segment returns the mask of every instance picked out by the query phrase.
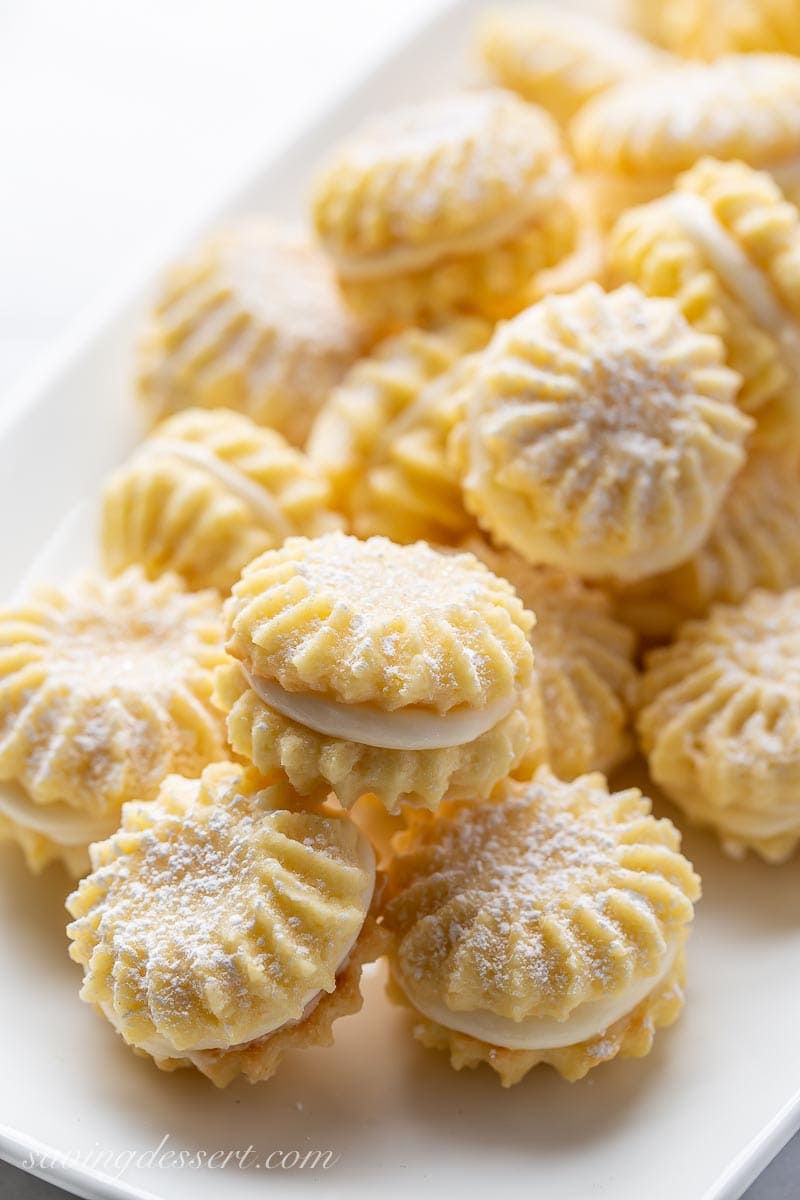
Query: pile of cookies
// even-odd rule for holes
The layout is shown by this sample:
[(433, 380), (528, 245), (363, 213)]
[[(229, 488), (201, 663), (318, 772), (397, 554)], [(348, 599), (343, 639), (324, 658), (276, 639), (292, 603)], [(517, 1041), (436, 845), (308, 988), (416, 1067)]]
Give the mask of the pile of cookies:
[(308, 234), (255, 217), (216, 233), (166, 275), (139, 342), (137, 385), (148, 434), (104, 487), (100, 540), (104, 574), (81, 575), (0, 612), (0, 835), (17, 842), (34, 872), (56, 860), (81, 879), (69, 900), (71, 955), (84, 969), (82, 992), (133, 1049), (166, 1070), (192, 1065), (217, 1084), (271, 1077), (286, 1049), (330, 1044), (335, 1018), (359, 1010), (362, 966), (386, 956), (392, 998), (412, 1012), (414, 1036), (461, 1068), (487, 1063), (507, 1086), (544, 1061), (572, 1081), (615, 1056), (642, 1056), (682, 1008), (686, 942), (701, 887), (674, 828), (637, 789), (616, 790), (606, 776), (640, 751), (654, 781), (688, 819), (711, 828), (726, 852), (782, 862), (800, 843), (800, 210), (800, 10), (792, 0), (738, 0), (736, 23), (715, 19), (713, 0), (645, 0), (635, 7), (645, 37), (534, 3), (488, 12), (475, 37), (485, 85), (375, 117), (333, 150), (313, 182)]

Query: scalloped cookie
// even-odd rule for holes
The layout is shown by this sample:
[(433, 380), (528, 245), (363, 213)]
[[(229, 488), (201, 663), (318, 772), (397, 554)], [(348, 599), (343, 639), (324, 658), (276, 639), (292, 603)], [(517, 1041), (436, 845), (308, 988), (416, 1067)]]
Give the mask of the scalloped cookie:
[(562, 567), (585, 577), (632, 581), (679, 564), (695, 551), (709, 533), (731, 481), (745, 459), (743, 446), (753, 423), (734, 404), (740, 377), (725, 366), (720, 339), (694, 331), (673, 301), (648, 299), (633, 285), (608, 293), (589, 283), (571, 295), (546, 298), (499, 328), (467, 381), (466, 419), (453, 436), (451, 450), (460, 467), (466, 505), (490, 535), (532, 562)]
[(556, 126), (547, 113), (498, 88), (450, 95), (376, 116), (335, 149), (317, 179), (312, 198), (312, 216), (318, 237), (331, 258), (346, 296), (356, 309), (378, 319), (415, 321), (463, 309), (495, 318), (520, 309), (534, 274), (554, 265), (573, 250), (577, 221), (571, 200), (572, 173)]
[(117, 469), (106, 483), (103, 495), (101, 537), (104, 565), (112, 575), (134, 563), (140, 564), (151, 579), (169, 570), (178, 573), (192, 590), (210, 586), (227, 593), (249, 560), (293, 535), (312, 536), (341, 527), (341, 519), (330, 510), (330, 487), (322, 474), (302, 452), (289, 445), (279, 433), (255, 425), (248, 418), (225, 409), (189, 409), (162, 422), (124, 465)]
[(797, 454), (761, 452), (753, 452), (732, 485), (708, 540), (688, 561), (670, 572), (659, 574), (629, 587), (614, 590), (615, 611), (628, 625), (651, 637), (669, 636), (683, 619), (704, 616), (715, 602), (738, 603), (755, 587), (780, 592), (800, 585), (800, 464)]
[(649, 36), (673, 52), (689, 57), (713, 60), (727, 53), (779, 52), (800, 55), (800, 0), (634, 0), (633, 15)]
[(531, 782), (504, 782), (487, 802), (446, 803), (437, 813), (407, 812), (408, 830), (395, 836), (382, 917), (393, 940), (389, 956), (394, 997), (414, 1010), (414, 1035), (426, 1046), (446, 1050), (455, 1069), (487, 1063), (509, 1087), (539, 1063), (550, 1063), (566, 1080), (578, 1080), (594, 1067), (616, 1057), (641, 1057), (649, 1052), (656, 1028), (676, 1021), (683, 1003), (684, 947), (701, 887), (690, 863), (680, 854), (680, 835), (668, 820), (656, 820), (638, 788), (610, 794), (603, 776), (595, 773), (564, 784), (543, 767)]
[(112, 581), (86, 574), (63, 586), (40, 587), (26, 601), (0, 610), (0, 834), (18, 841), (34, 871), (59, 858), (75, 873), (84, 868), (87, 844), (115, 830), (123, 802), (135, 798), (152, 799), (166, 773), (199, 771), (208, 763), (227, 757), (223, 723), (210, 701), (215, 669), (226, 661), (218, 596), (212, 592), (186, 594), (173, 575), (151, 583), (134, 567)]
[(671, 189), (675, 177), (704, 156), (744, 162), (771, 172), (792, 199), (800, 193), (800, 61), (785, 55), (731, 55), (710, 63), (681, 63), (615, 86), (588, 103), (578, 114), (571, 127), (571, 142), (577, 165), (591, 187), (596, 213), (602, 224), (609, 224), (628, 208), (663, 195)]
[(466, 544), (495, 574), (511, 581), (524, 606), (537, 617), (529, 637), (534, 656), (534, 684), (530, 693), (531, 740), (526, 755), (512, 773), (518, 779), (530, 779), (540, 765), (547, 763), (558, 777), (568, 780), (591, 771), (607, 772), (627, 758), (632, 748), (629, 726), (637, 679), (635, 632), (613, 617), (611, 600), (604, 592), (557, 568), (532, 566), (511, 551), (498, 551), (476, 538)]
[(800, 215), (768, 175), (741, 164), (705, 159), (680, 178), (671, 194), (622, 216), (611, 236), (608, 249), (609, 274), (618, 282), (633, 282), (649, 295), (673, 297), (692, 324), (701, 331), (718, 335), (726, 346), (728, 364), (743, 377), (738, 404), (756, 420), (755, 440), (783, 448), (789, 443), (800, 444), (800, 398), (795, 380), (800, 372)]
[(581, 12), (575, 12), (538, 2), (490, 7), (482, 17), (476, 31), (477, 53), (495, 82), (518, 93), (527, 101), (541, 105), (561, 124), (566, 124), (587, 101), (617, 83), (643, 75), (667, 61), (666, 56), (637, 35)]
[(303, 445), (315, 416), (329, 392), (369, 343), (369, 332), (344, 304), (327, 260), (298, 230), (251, 218), (216, 233), (171, 268), (163, 279), (138, 346), (137, 387), (150, 426), (185, 407), (226, 408), (240, 411), (259, 424), (273, 427), (295, 445)]
[(70, 955), (85, 968), (81, 999), (95, 1006), (134, 1050), (150, 1056), (162, 1070), (193, 1066), (221, 1087), (241, 1073), (252, 1082), (272, 1077), (287, 1049), (330, 1044), (332, 1020), (361, 1007), (358, 983), (362, 965), (376, 955), (380, 943), (370, 911), (376, 880), (374, 856), (366, 839), (346, 817), (304, 807), (286, 782), (269, 783), (250, 770), (228, 763), (208, 767), (199, 780), (168, 776), (154, 801), (125, 804), (120, 831), (91, 848), (92, 871), (68, 900)]
[(679, 629), (673, 644), (651, 652), (641, 684), (638, 731), (654, 782), (695, 822), (712, 827), (729, 853), (737, 857), (750, 847), (768, 861), (779, 862), (789, 857), (800, 841), (800, 588), (779, 595), (756, 590), (739, 606), (716, 606), (704, 621), (689, 621)]
[(313, 540), (291, 538), (280, 550), (267, 552), (245, 570), (227, 605), (228, 649), (237, 665), (218, 674), (217, 699), (226, 713), (231, 747), (266, 773), (281, 768), (301, 794), (314, 795), (332, 790), (346, 807), (365, 793), (374, 792), (391, 813), (403, 802), (436, 807), (444, 797), (486, 793), (521, 759), (527, 740), (527, 720), (520, 708), (531, 679), (532, 653), (526, 636), (533, 621), (507, 582), (499, 579), (470, 554), (443, 555), (422, 543), (402, 547), (380, 537), (363, 542), (340, 533)]

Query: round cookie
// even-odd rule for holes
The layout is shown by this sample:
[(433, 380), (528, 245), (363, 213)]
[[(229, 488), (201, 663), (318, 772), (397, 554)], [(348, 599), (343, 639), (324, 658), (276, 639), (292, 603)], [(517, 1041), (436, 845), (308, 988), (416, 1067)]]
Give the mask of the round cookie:
[(294, 229), (251, 219), (216, 233), (170, 269), (160, 287), (138, 346), (137, 387), (150, 426), (186, 407), (226, 407), (243, 413), (259, 424), (273, 427), (295, 445), (303, 445), (316, 413), (330, 390), (369, 343), (366, 328), (345, 306), (326, 258)]
[(370, 910), (376, 881), (374, 856), (365, 837), (341, 814), (305, 808), (285, 782), (270, 783), (230, 762), (207, 767), (199, 780), (170, 775), (153, 801), (126, 804), (119, 831), (91, 848), (92, 870), (68, 900), (70, 956), (85, 968), (81, 998), (97, 1008), (135, 1051), (149, 1055), (162, 1070), (193, 1066), (221, 1087), (241, 1074), (252, 1082), (272, 1077), (285, 1050), (332, 1043), (332, 1020), (361, 1008), (359, 980), (363, 964), (378, 955), (380, 942)]
[(405, 412), (414, 406), (427, 385), (443, 374), (466, 354), (483, 348), (491, 335), (491, 325), (479, 316), (461, 316), (440, 322), (428, 329), (410, 328), (383, 340), (369, 354), (354, 365), (320, 410), (308, 440), (307, 450), (310, 457), (330, 482), (337, 508), (352, 515), (351, 494), (375, 458), (381, 458), (384, 445), (392, 441), (388, 431)]
[(507, 582), (496, 578), (470, 554), (442, 555), (423, 543), (401, 547), (381, 537), (362, 541), (337, 533), (314, 540), (290, 539), (280, 550), (268, 552), (246, 568), (227, 605), (228, 649), (237, 664), (218, 674), (217, 699), (227, 715), (230, 746), (265, 773), (281, 768), (303, 796), (333, 792), (348, 808), (366, 792), (374, 792), (391, 813), (403, 802), (435, 808), (445, 796), (484, 795), (521, 759), (527, 739), (527, 720), (520, 708), (531, 679), (532, 655), (526, 636), (533, 621)]
[(783, 55), (731, 55), (710, 63), (681, 63), (615, 86), (589, 102), (571, 124), (571, 142), (577, 165), (591, 187), (597, 218), (607, 226), (628, 208), (667, 193), (676, 177), (704, 156), (741, 161), (772, 172), (791, 200), (800, 195), (800, 60)]
[(465, 415), (466, 393), (463, 385), (470, 379), (476, 355), (467, 355), (422, 390), (416, 400), (383, 429), (370, 458), (351, 491), (349, 506), (353, 531), (361, 538), (380, 535), (402, 544), (423, 540), (443, 546), (455, 545), (476, 527), (465, 507), (459, 474), (449, 452), (450, 437)]
[(569, 193), (573, 176), (556, 126), (545, 112), (498, 88), (456, 94), (377, 116), (336, 149), (317, 179), (312, 199), (313, 221), (320, 241), (332, 260), (345, 294), (355, 308), (377, 318), (414, 322), (462, 309), (495, 318), (522, 308), (533, 276), (572, 252), (577, 226)]
[(546, 298), (499, 328), (463, 388), (467, 393), (466, 418), (451, 440), (451, 451), (460, 468), (466, 504), (489, 534), (530, 561), (562, 567), (585, 577), (632, 581), (679, 564), (694, 552), (709, 533), (731, 481), (744, 460), (743, 444), (753, 424), (734, 404), (740, 377), (724, 366), (722, 342), (692, 330), (673, 301), (648, 299), (633, 285), (608, 293), (589, 283), (571, 295)]
[(477, 52), (489, 74), (496, 83), (517, 92), (527, 101), (541, 105), (564, 126), (588, 100), (622, 81), (644, 75), (667, 61), (665, 55), (635, 34), (586, 14), (562, 9), (542, 3), (528, 3), (492, 7), (484, 14), (477, 29)]
[(741, 164), (705, 159), (680, 178), (671, 194), (622, 216), (611, 236), (608, 248), (608, 270), (616, 282), (634, 282), (649, 295), (673, 297), (696, 329), (722, 337), (730, 364), (743, 378), (738, 404), (757, 421), (755, 440), (784, 448), (789, 443), (800, 444), (800, 398), (795, 381), (800, 370), (800, 213), (787, 201), (770, 176)]
[(705, 620), (688, 622), (679, 629), (672, 645), (651, 652), (641, 683), (638, 731), (654, 782), (693, 820), (715, 830), (727, 851), (738, 858), (750, 847), (768, 861), (779, 862), (789, 857), (800, 841), (800, 588), (779, 594), (755, 590), (740, 606), (716, 606)]
[(104, 567), (113, 574), (137, 562), (151, 579), (169, 570), (178, 573), (192, 590), (211, 586), (227, 593), (249, 560), (293, 535), (314, 536), (341, 526), (341, 519), (329, 509), (330, 489), (324, 476), (302, 452), (289, 445), (279, 433), (257, 426), (246, 417), (225, 409), (189, 409), (163, 421), (124, 465), (114, 472), (104, 487), (101, 528)]
[(534, 567), (511, 551), (499, 552), (476, 538), (466, 544), (494, 573), (511, 581), (525, 607), (537, 616), (529, 637), (534, 657), (534, 686), (531, 690), (531, 742), (523, 760), (513, 771), (514, 778), (530, 779), (541, 764), (547, 764), (558, 777), (568, 780), (591, 771), (607, 772), (627, 758), (632, 748), (629, 727), (637, 677), (635, 662), (636, 634), (613, 616), (611, 600), (604, 592), (557, 568)]
[(135, 798), (152, 799), (165, 775), (172, 771), (198, 772), (208, 763), (227, 757), (223, 723), (210, 701), (215, 669), (226, 661), (218, 596), (211, 591), (187, 595), (173, 575), (150, 584), (134, 567), (113, 580), (85, 575), (64, 586), (41, 587), (26, 601), (0, 610), (0, 835), (19, 842), (33, 871), (58, 858), (74, 872), (84, 869), (88, 844), (114, 831), (123, 802)]
[(648, 36), (670, 50), (687, 57), (712, 60), (733, 52), (747, 53), (772, 52), (800, 55), (800, 3), (796, 0), (636, 0), (633, 14)]
[(407, 812), (408, 830), (395, 836), (383, 912), (384, 924), (393, 939), (389, 955), (393, 998), (413, 1008), (415, 1037), (428, 1047), (446, 1050), (455, 1069), (487, 1063), (507, 1087), (519, 1081), (535, 1064), (548, 1063), (571, 1082), (613, 1057), (641, 1057), (649, 1052), (656, 1027), (676, 1021), (683, 1003), (684, 947), (700, 888), (690, 863), (679, 853), (680, 836), (670, 821), (652, 818), (649, 802), (636, 788), (610, 794), (603, 775), (587, 775), (565, 784), (542, 767), (532, 782), (503, 782), (488, 802), (446, 803), (437, 813)]
[(755, 587), (779, 592), (800, 586), (800, 467), (797, 454), (781, 453), (753, 452), (733, 483), (708, 540), (687, 562), (671, 571), (614, 592), (615, 612), (629, 625), (650, 637), (668, 637), (684, 619), (704, 616), (715, 602), (738, 603)]

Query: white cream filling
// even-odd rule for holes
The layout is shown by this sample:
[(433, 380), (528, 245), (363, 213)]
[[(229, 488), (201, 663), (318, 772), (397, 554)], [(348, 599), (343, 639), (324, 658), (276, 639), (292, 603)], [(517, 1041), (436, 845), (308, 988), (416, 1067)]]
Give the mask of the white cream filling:
[(259, 522), (274, 532), (279, 539), (285, 540), (294, 533), (294, 529), (272, 495), (241, 471), (225, 462), (206, 447), (196, 443), (182, 441), (178, 439), (157, 438), (144, 442), (139, 453), (144, 457), (151, 455), (176, 458), (203, 470), (225, 486), (227, 490), (245, 503)]
[(442, 1002), (419, 997), (414, 986), (400, 974), (400, 983), (413, 1006), (422, 1014), (445, 1028), (465, 1034), (492, 1045), (513, 1050), (540, 1051), (574, 1045), (602, 1034), (610, 1027), (633, 1010), (668, 976), (677, 955), (679, 942), (669, 945), (658, 972), (654, 975), (634, 980), (618, 994), (579, 1005), (566, 1020), (531, 1016), (518, 1022), (484, 1010), (465, 1012), (451, 1010)]
[(548, 203), (566, 203), (562, 193), (569, 173), (566, 160), (559, 160), (547, 175), (538, 181), (529, 191), (523, 202), (513, 209), (505, 212), (478, 228), (437, 240), (433, 243), (419, 246), (396, 246), (384, 252), (362, 256), (331, 253), (341, 279), (355, 282), (421, 271), (435, 266), (444, 259), (487, 252), (518, 235), (539, 216)]
[[(252, 1034), (243, 1042), (232, 1044), (219, 1036), (201, 1039), (189, 1050), (177, 1048), (166, 1036), (156, 1033), (148, 1039), (129, 1042), (156, 1058), (184, 1058), (198, 1065), (202, 1063), (204, 1051), (232, 1049), (250, 1044), (278, 1031), (301, 1023), (311, 1014), (325, 993), (318, 989), (311, 989), (303, 999), (300, 1014), (296, 1019), (284, 1020), (273, 1015), (254, 1027)], [(365, 919), (371, 905), (375, 886), (375, 857), (370, 842), (364, 834), (358, 831), (358, 851), (359, 865), (368, 875), (368, 881), (361, 898), (361, 907)], [(105, 1016), (116, 1030), (128, 1041), (125, 1018), (117, 1013), (109, 1002), (102, 1002), (100, 1006)], [(334, 973), (337, 977), (346, 967), (363, 927), (363, 922), (347, 944)]]
[(377, 748), (391, 750), (428, 750), (450, 748), (471, 743), (496, 725), (510, 713), (516, 701), (515, 694), (479, 709), (453, 711), (441, 715), (414, 707), (387, 712), (366, 704), (348, 704), (325, 699), (311, 693), (290, 693), (275, 682), (256, 675), (242, 667), (251, 688), (267, 706), (293, 721), (320, 734)]
[(786, 365), (793, 373), (800, 375), (800, 326), (791, 311), (783, 305), (762, 269), (752, 263), (743, 250), (717, 219), (708, 204), (700, 197), (676, 191), (658, 202), (689, 238), (699, 247), (728, 290), (757, 323), (774, 338)]
[(40, 834), (63, 846), (85, 846), (94, 841), (102, 840), (116, 831), (119, 825), (119, 813), (102, 817), (90, 815), (72, 806), (59, 802), (43, 805), (34, 803), (21, 789), (5, 784), (0, 787), (0, 812), (20, 826), (32, 832)]

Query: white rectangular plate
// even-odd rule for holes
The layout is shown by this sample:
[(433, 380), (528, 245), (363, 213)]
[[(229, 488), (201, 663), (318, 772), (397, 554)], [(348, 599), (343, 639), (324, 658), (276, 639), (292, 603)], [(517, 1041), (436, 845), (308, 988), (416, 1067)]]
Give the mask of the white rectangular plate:
[[(796, 863), (782, 868), (725, 861), (711, 840), (690, 830), (685, 847), (704, 877), (705, 892), (690, 945), (688, 1005), (679, 1025), (659, 1035), (649, 1058), (605, 1065), (574, 1086), (543, 1068), (511, 1091), (503, 1091), (488, 1070), (455, 1074), (441, 1056), (421, 1050), (411, 1038), (408, 1019), (384, 999), (380, 969), (369, 974), (364, 1012), (340, 1023), (334, 1049), (295, 1054), (270, 1084), (219, 1091), (188, 1071), (166, 1076), (133, 1055), (78, 997), (79, 971), (67, 958), (64, 933), (65, 880), (57, 871), (33, 881), (9, 846), (0, 850), (0, 942), (4, 953), (0, 994), (0, 1153), (30, 1168), (34, 1151), (73, 1156), (74, 1166), (45, 1172), (48, 1178), (81, 1195), (239, 1200), (263, 1192), (286, 1197), (518, 1194), (561, 1200), (603, 1195), (619, 1200), (728, 1200), (739, 1195), (800, 1124), (800, 875)], [(132, 287), (9, 411), (0, 430), (1, 596), (8, 597), (30, 576), (63, 575), (91, 560), (98, 484), (134, 441), (136, 424), (128, 390), (130, 347), (146, 290)], [(477, 4), (452, 4), (290, 150), (243, 185), (221, 215), (258, 211), (280, 216), (300, 213), (310, 171), (326, 146), (368, 112), (401, 100), (441, 91), (463, 77), (465, 36)], [(190, 1152), (253, 1149), (251, 1164), (275, 1151), (332, 1150), (339, 1160), (331, 1169), (157, 1168), (133, 1164), (120, 1176), (125, 1154), (154, 1150), (168, 1134), (166, 1149)], [(104, 1153), (124, 1156), (111, 1168), (95, 1167)]]

